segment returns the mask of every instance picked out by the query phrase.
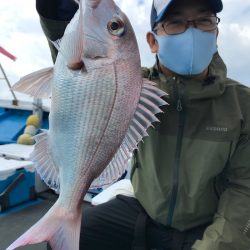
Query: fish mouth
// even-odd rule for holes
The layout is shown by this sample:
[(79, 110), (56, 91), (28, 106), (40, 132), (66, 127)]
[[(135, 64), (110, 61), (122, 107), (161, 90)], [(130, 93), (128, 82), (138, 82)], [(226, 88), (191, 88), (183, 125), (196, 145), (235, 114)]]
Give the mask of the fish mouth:
[(82, 70), (80, 69), (85, 68), (84, 62), (82, 61), (78, 61), (80, 62), (73, 63), (69, 63), (67, 66), (69, 69), (74, 70)]

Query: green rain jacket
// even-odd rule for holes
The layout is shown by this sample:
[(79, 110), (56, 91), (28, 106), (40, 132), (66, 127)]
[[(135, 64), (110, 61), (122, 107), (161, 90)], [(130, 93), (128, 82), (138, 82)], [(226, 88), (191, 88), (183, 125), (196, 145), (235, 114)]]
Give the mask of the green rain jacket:
[(212, 223), (206, 230), (202, 240), (197, 240), (192, 249), (199, 250), (250, 250), (250, 89), (228, 78), (225, 65), (219, 55), (216, 53), (209, 67), (209, 75), (206, 80), (201, 81), (182, 77), (166, 77), (158, 71), (157, 66), (151, 69), (144, 69), (144, 76), (157, 83), (160, 88), (169, 94), (166, 100), (170, 105), (163, 108), (164, 113), (157, 116), (161, 122), (154, 124), (155, 129), (149, 129), (149, 136), (144, 139), (135, 153), (131, 177), (132, 182), (136, 196), (151, 218), (161, 224), (183, 231), (210, 222)]

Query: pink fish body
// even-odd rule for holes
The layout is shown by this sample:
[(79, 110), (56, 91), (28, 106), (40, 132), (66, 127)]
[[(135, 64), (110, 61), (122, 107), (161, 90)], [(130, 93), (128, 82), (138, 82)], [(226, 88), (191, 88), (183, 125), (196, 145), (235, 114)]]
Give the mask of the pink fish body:
[[(25, 77), (14, 86), (16, 90), (38, 97), (51, 95), (51, 109), (49, 121), (50, 125), (50, 130), (36, 136), (36, 147), (31, 157), (39, 174), (50, 187), (60, 193), (58, 200), (45, 216), (12, 244), (7, 250), (11, 250), (21, 246), (47, 241), (54, 250), (78, 250), (82, 211), (82, 198), (91, 185), (96, 187), (112, 183), (124, 172), (131, 154), (143, 137), (147, 135), (146, 129), (154, 122), (159, 120), (154, 115), (162, 111), (158, 107), (167, 103), (160, 97), (166, 94), (161, 91), (150, 82), (142, 78), (141, 73), (139, 52), (134, 32), (128, 19), (112, 0), (86, 0), (80, 3), (80, 8), (68, 26), (62, 39), (56, 43), (60, 51), (54, 69), (45, 69)], [(82, 62), (84, 66), (81, 70), (71, 71), (66, 65)]]

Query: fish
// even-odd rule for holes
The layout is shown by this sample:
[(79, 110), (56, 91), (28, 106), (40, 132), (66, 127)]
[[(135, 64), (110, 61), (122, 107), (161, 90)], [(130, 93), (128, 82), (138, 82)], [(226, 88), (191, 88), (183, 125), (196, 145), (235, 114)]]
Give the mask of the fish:
[[(7, 250), (12, 250), (22, 246), (44, 242), (49, 242), (53, 250), (78, 250), (82, 215), (82, 199), (90, 187), (106, 186), (115, 182), (124, 172), (133, 151), (138, 148), (138, 144), (148, 135), (147, 130), (155, 122), (160, 122), (155, 114), (162, 113), (161, 106), (168, 105), (163, 97), (167, 94), (160, 90), (153, 82), (142, 78), (140, 55), (134, 31), (128, 18), (116, 4), (113, 0), (80, 0), (78, 10), (68, 25), (62, 38), (53, 43), (60, 50), (54, 67), (43, 69), (22, 78), (12, 89), (38, 98), (51, 98), (51, 108), (49, 118), (49, 129), (35, 136), (36, 143), (35, 148), (30, 157), (34, 164), (37, 172), (48, 186), (60, 194), (55, 203), (43, 217), (8, 247)], [(72, 65), (79, 68), (72, 71)]]

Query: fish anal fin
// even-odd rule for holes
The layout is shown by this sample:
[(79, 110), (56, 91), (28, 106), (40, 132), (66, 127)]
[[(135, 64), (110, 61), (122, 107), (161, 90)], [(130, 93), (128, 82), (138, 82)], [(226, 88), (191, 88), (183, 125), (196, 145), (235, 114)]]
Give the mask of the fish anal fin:
[(59, 193), (60, 188), (59, 175), (59, 169), (54, 163), (53, 159), (52, 154), (49, 149), (48, 136), (48, 132), (46, 131), (34, 137), (35, 141), (36, 141), (35, 148), (30, 157), (30, 158), (34, 163), (37, 172), (45, 183), (52, 189), (56, 192)]

